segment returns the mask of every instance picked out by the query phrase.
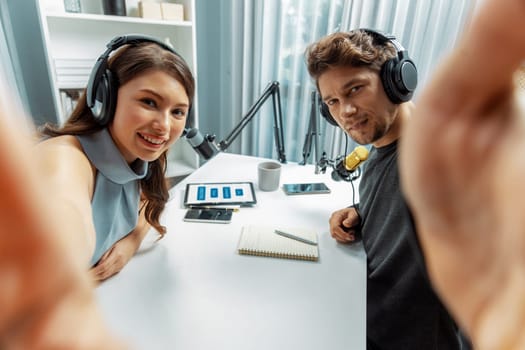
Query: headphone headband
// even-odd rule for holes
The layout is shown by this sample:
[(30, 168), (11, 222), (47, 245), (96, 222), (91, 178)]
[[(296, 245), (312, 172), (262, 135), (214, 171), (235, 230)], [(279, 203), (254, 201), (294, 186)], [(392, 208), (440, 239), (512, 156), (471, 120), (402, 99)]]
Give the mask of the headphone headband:
[(140, 34), (131, 34), (123, 36), (118, 36), (114, 38), (106, 45), (109, 50), (113, 51), (122, 46), (127, 44), (134, 45), (145, 42), (150, 42), (154, 43), (168, 51), (170, 51), (180, 57), (174, 50), (172, 47), (161, 41), (153, 37)]
[(96, 100), (96, 88), (107, 68), (109, 56), (112, 52), (125, 45), (136, 45), (140, 43), (147, 42), (154, 43), (168, 51), (173, 53), (182, 59), (182, 58), (173, 48), (161, 41), (153, 37), (139, 34), (131, 34), (127, 35), (114, 37), (106, 46), (107, 50), (98, 57), (88, 81), (86, 92), (86, 103), (89, 108), (95, 108)]
[(383, 32), (378, 30), (367, 28), (361, 28), (357, 30), (359, 30), (363, 31), (382, 40), (384, 43), (388, 43), (388, 42), (392, 43), (395, 48), (397, 52), (406, 51), (402, 44), (398, 41), (394, 35)]
[(91, 111), (96, 121), (102, 125), (106, 125), (112, 117), (115, 111), (118, 85), (118, 80), (108, 67), (108, 61), (110, 54), (125, 45), (135, 45), (147, 42), (153, 43), (174, 54), (180, 59), (185, 62), (183, 58), (169, 45), (153, 37), (140, 34), (129, 34), (115, 37), (106, 45), (107, 49), (98, 57), (89, 78), (86, 90), (86, 105)]

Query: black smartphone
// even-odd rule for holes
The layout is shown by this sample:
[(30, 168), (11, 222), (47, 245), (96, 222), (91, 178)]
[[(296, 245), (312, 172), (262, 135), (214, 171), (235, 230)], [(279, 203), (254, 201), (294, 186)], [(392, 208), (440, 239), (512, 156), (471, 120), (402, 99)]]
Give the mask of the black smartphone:
[(288, 195), (312, 194), (330, 193), (330, 190), (325, 183), (319, 182), (321, 183), (301, 183), (287, 184), (283, 184), (283, 191)]
[(203, 209), (196, 208), (188, 209), (183, 219), (185, 221), (193, 222), (216, 223), (230, 223), (231, 221), (233, 211), (232, 209), (218, 208), (201, 208)]

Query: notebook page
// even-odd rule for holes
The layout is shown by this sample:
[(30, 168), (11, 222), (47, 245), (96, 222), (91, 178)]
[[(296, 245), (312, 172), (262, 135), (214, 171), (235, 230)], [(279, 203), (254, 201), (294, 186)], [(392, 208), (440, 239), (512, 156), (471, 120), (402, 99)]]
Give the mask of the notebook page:
[[(296, 259), (317, 260), (318, 256), (318, 246), (298, 241), (275, 233), (275, 227), (253, 225), (243, 226), (238, 246), (238, 253)], [(302, 228), (279, 227), (278, 229), (303, 237), (312, 241), (317, 242), (317, 236), (316, 232), (308, 229)]]

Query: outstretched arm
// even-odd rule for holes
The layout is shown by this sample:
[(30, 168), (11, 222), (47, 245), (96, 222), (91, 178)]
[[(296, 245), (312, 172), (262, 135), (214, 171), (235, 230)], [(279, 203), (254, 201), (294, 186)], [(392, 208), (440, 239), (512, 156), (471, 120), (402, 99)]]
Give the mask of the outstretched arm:
[(415, 115), (405, 130), (402, 138), (400, 162), (403, 187), (414, 215), (430, 275), (438, 292), (479, 349), (525, 349), (525, 216), (522, 203), (525, 196), (525, 115), (517, 102), (513, 82), (513, 73), (525, 58), (525, 30), (522, 24), (525, 13), (525, 0), (484, 0), (483, 6), (476, 14), (466, 33), (452, 54), (444, 63), (421, 95)]
[(85, 261), (79, 259), (69, 247), (69, 242), (60, 238), (71, 234), (81, 218), (75, 210), (57, 220), (54, 202), (49, 200), (54, 194), (49, 191), (50, 186), (46, 186), (46, 178), (35, 172), (34, 162), (30, 140), (24, 136), (22, 125), (16, 123), (10, 124), (7, 115), (20, 115), (17, 111), (9, 110), (5, 104), (6, 96), (2, 95), (0, 109), (0, 162), (2, 166), (2, 175), (0, 179), (0, 323), (0, 349), (31, 349), (53, 348), (82, 349), (117, 349), (122, 348), (109, 333), (100, 314), (93, 295), (92, 286), (85, 271)]

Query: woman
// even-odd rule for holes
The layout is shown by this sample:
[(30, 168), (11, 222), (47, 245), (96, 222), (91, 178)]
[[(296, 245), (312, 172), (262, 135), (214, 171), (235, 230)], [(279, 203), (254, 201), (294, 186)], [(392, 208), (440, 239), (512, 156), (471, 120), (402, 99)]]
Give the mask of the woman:
[[(118, 37), (108, 44), (109, 49), (98, 60), (85, 93), (81, 98), (71, 116), (61, 128), (45, 125), (43, 132), (48, 138), (36, 146), (42, 175), (50, 179), (55, 195), (50, 200), (56, 201), (59, 207), (73, 207), (78, 223), (63, 240), (67, 240), (78, 257), (92, 266), (91, 272), (96, 280), (103, 280), (120, 271), (134, 254), (152, 225), (162, 236), (167, 231), (158, 221), (168, 197), (165, 175), (167, 150), (182, 135), (194, 93), (194, 79), (185, 61), (169, 47), (152, 39), (125, 40), (128, 37)], [(116, 50), (109, 59), (109, 53)], [(100, 113), (107, 113), (101, 119)], [(55, 217), (60, 218), (60, 211)]]

